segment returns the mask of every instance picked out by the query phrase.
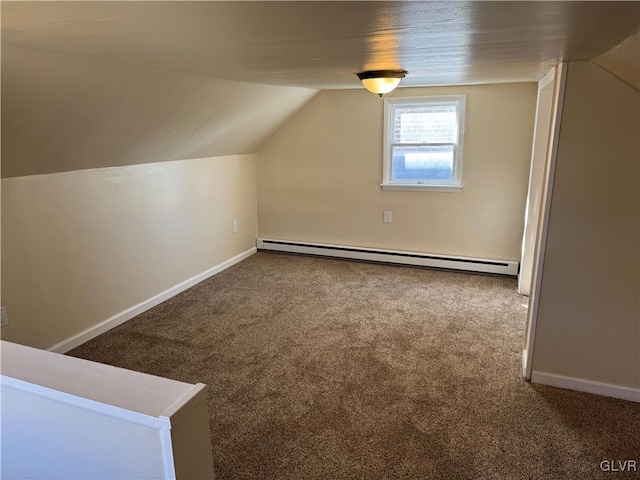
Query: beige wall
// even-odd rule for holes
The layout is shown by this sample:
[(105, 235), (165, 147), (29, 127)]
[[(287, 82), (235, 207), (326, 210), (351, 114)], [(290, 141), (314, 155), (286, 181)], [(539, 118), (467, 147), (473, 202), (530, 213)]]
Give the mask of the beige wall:
[(558, 150), (541, 284), (533, 360), (533, 372), (542, 372), (629, 387), (640, 387), (640, 251), (640, 93), (592, 63), (576, 62), (569, 65)]
[[(228, 259), (255, 246), (257, 226), (254, 155), (244, 155), (189, 160), (2, 179), (2, 299), (8, 310), (10, 324), (2, 329), (2, 339), (41, 348), (47, 348)], [(238, 220), (239, 232), (232, 233), (232, 220)]]
[[(467, 93), (463, 178), (464, 189), (461, 193), (381, 191), (383, 100), (364, 90), (322, 91), (315, 97), (256, 152), (260, 235), (267, 238), (307, 241), (512, 260), (519, 260), (522, 239), (537, 90), (535, 83), (432, 88), (404, 88), (396, 90), (391, 96), (411, 96)], [(393, 223), (383, 223), (383, 210), (393, 211)]]
[(2, 178), (111, 166), (117, 166), (238, 154), (251, 154), (288, 118), (315, 94), (315, 90), (290, 87), (279, 87), (136, 69), (107, 63), (2, 46)]

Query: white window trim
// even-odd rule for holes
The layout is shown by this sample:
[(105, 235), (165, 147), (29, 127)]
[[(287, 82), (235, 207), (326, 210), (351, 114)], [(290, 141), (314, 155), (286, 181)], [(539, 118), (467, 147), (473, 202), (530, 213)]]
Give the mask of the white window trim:
[[(383, 171), (383, 180), (381, 184), (382, 190), (403, 191), (423, 191), (458, 192), (462, 190), (462, 170), (464, 135), (466, 94), (459, 95), (437, 96), (384, 98)], [(391, 146), (393, 130), (391, 124), (393, 108), (397, 105), (408, 106), (413, 104), (421, 105), (427, 102), (433, 104), (444, 103), (448, 104), (457, 103), (458, 119), (458, 137), (454, 155), (453, 178), (452, 182), (435, 182), (425, 183), (421, 182), (395, 181), (391, 180), (392, 164)]]

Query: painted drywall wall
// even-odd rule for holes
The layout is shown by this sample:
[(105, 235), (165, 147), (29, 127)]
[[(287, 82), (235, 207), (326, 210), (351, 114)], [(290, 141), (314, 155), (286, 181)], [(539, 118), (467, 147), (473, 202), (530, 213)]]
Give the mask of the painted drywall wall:
[(165, 469), (165, 462), (173, 460), (163, 446), (163, 437), (169, 437), (168, 421), (163, 430), (159, 419), (157, 426), (142, 423), (147, 419), (137, 413), (126, 419), (92, 410), (93, 402), (64, 394), (54, 395), (29, 383), (8, 382), (12, 379), (3, 376), (0, 381), (2, 400), (2, 446), (0, 467), (3, 478), (20, 478), (43, 479), (59, 478), (72, 479), (116, 479), (145, 478), (166, 479), (175, 478), (173, 466)]
[[(254, 247), (257, 229), (254, 155), (241, 155), (117, 167), (2, 179), (2, 186), (2, 297), (10, 318), (10, 324), (2, 329), (2, 339), (40, 348), (47, 348), (212, 267)], [(238, 233), (232, 233), (232, 220), (238, 220)]]
[[(260, 237), (327, 243), (510, 260), (519, 261), (522, 238), (534, 123), (537, 87), (534, 83), (432, 88), (405, 88), (396, 90), (391, 96), (406, 96), (467, 94), (462, 192), (382, 192), (382, 156), (383, 100), (364, 90), (323, 91), (314, 98), (256, 152)], [(385, 209), (393, 212), (392, 224), (382, 223)]]
[(0, 347), (2, 371), (2, 436), (0, 470), (1, 478), (43, 478), (114, 479), (149, 478), (210, 479), (214, 478), (209, 425), (206, 405), (207, 387), (202, 384), (193, 385), (2, 341)]
[(640, 90), (640, 31), (631, 36), (608, 52), (594, 59), (593, 62), (599, 65), (629, 84), (637, 90)]
[(102, 167), (252, 153), (291, 115), (315, 94), (315, 90), (301, 88), (268, 86), (194, 76), (142, 70), (89, 60), (2, 46), (2, 178)]
[(573, 62), (569, 65), (562, 115), (555, 173), (553, 184), (547, 236), (540, 291), (533, 361), (533, 371), (632, 388), (640, 388), (640, 251), (640, 93), (593, 63)]

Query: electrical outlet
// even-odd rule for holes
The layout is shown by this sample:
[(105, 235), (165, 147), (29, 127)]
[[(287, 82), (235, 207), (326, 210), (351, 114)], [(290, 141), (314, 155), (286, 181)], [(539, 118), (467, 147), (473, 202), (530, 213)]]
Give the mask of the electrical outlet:
[(392, 212), (390, 211), (384, 211), (383, 219), (384, 223), (391, 223), (392, 221)]
[(232, 232), (235, 233), (238, 231), (238, 224), (237, 220), (233, 220), (232, 223)]
[(8, 318), (5, 305), (4, 307), (3, 305), (0, 310), (0, 316), (1, 318), (0, 323), (0, 327), (2, 327), (8, 324)]

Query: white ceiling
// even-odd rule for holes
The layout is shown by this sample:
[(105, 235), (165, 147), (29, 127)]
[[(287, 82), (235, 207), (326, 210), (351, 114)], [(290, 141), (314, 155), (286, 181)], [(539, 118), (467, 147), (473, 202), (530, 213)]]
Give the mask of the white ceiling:
[(403, 68), (410, 72), (403, 85), (422, 85), (536, 80), (561, 59), (590, 59), (606, 51), (640, 29), (640, 2), (261, 2), (2, 2), (2, 45), (81, 57), (159, 71), (195, 74), (217, 78), (259, 83), (317, 88), (346, 88), (359, 86), (355, 73), (365, 69)]

